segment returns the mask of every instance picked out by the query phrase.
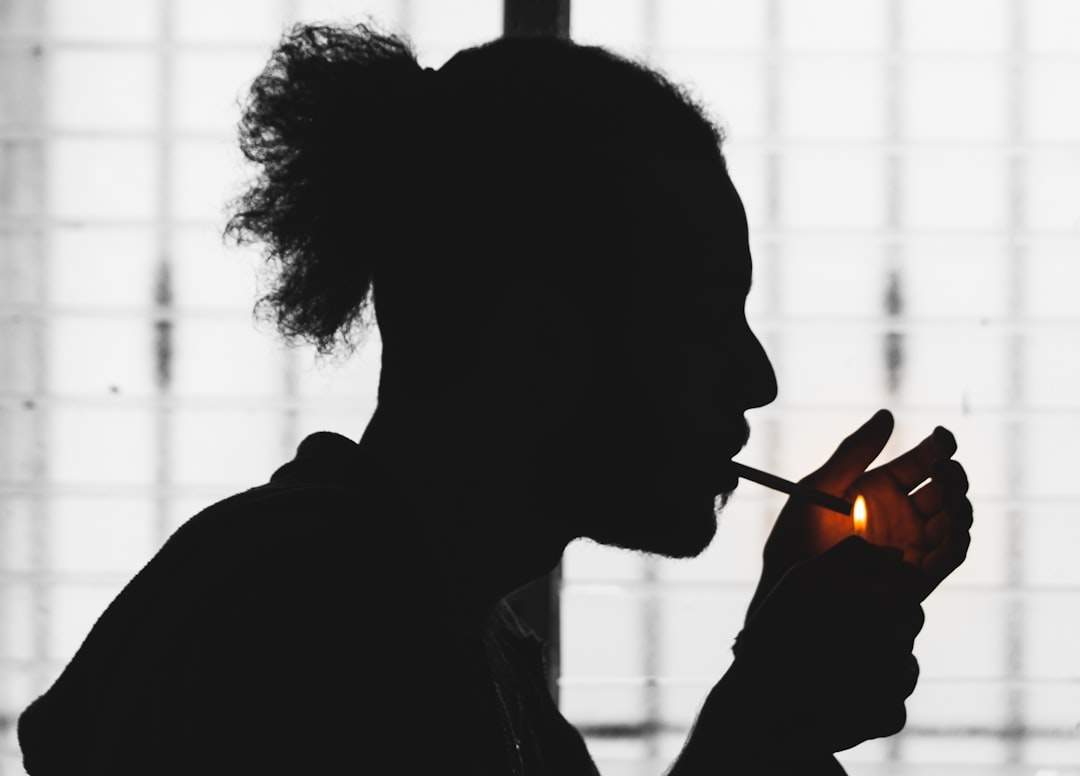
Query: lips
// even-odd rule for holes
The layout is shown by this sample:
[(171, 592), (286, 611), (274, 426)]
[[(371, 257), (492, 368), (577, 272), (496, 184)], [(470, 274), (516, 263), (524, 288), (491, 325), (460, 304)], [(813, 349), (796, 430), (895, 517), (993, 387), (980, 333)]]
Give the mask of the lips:
[(735, 490), (739, 482), (739, 478), (727, 465), (718, 467), (714, 482), (714, 488), (717, 493), (729, 493)]
[(718, 456), (699, 455), (690, 457), (680, 468), (680, 478), (684, 483), (684, 487), (689, 487), (695, 490), (702, 489), (707, 489), (712, 496), (722, 493), (729, 493), (737, 487), (739, 479), (730, 466), (731, 459)]
[(731, 469), (731, 461), (743, 448), (747, 443), (749, 435), (749, 428), (744, 419), (740, 418), (739, 423), (732, 426), (739, 429), (738, 438), (733, 442), (729, 440), (726, 446), (727, 453), (722, 460), (716, 461), (715, 466), (714, 482), (717, 492), (728, 493), (736, 489), (740, 478)]
[(729, 493), (737, 487), (739, 478), (731, 469), (732, 458), (740, 452), (748, 440), (749, 428), (744, 418), (739, 417), (737, 421), (733, 421), (720, 431), (708, 435), (698, 434), (689, 445), (683, 448), (679, 456), (682, 460), (681, 471), (692, 480), (695, 488), (703, 486), (709, 488), (712, 494)]

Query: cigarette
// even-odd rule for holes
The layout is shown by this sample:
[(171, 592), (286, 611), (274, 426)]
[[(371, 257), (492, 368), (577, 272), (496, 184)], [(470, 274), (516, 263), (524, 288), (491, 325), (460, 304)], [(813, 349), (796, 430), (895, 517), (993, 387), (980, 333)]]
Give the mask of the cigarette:
[(747, 479), (769, 488), (776, 490), (850, 517), (853, 507), (852, 503), (840, 498), (753, 468), (733, 461), (730, 465), (739, 478)]

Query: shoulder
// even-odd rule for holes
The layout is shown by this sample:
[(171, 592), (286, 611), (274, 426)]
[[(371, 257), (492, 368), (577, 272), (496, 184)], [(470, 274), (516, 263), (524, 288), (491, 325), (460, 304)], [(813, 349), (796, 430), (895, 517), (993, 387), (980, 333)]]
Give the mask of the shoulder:
[[(263, 638), (267, 629), (277, 629), (278, 635), (266, 648), (330, 652), (346, 642), (351, 650), (392, 649), (386, 639), (372, 636), (392, 631), (419, 641), (425, 629), (435, 628), (445, 617), (441, 583), (420, 529), (403, 496), (372, 460), (358, 455), (355, 443), (336, 434), (324, 433), (305, 438), (294, 460), (279, 469), (267, 484), (222, 501), (192, 519), (174, 536), (178, 544), (191, 543), (210, 564), (200, 563), (194, 573), (208, 576), (199, 618), (218, 620), (209, 629), (243, 643)], [(191, 573), (196, 564), (187, 563), (186, 573)], [(400, 647), (395, 654), (408, 656)]]
[(219, 503), (194, 518), (173, 538), (199, 546), (200, 563), (186, 563), (185, 575), (194, 574), (207, 582), (205, 612), (226, 611), (224, 627), (233, 632), (254, 631), (262, 617), (279, 618), (287, 612), (296, 621), (319, 620), (320, 633), (335, 629), (362, 630), (363, 621), (398, 622), (403, 626), (417, 619), (409, 614), (416, 610), (432, 611), (431, 598), (440, 588), (437, 573), (413, 519), (393, 493), (375, 483), (363, 481), (348, 487), (330, 483), (272, 483)]
[[(366, 747), (356, 755), (363, 761), (377, 751), (414, 744), (418, 732), (444, 751), (463, 735), (452, 722), (468, 714), (466, 666), (472, 658), (458, 635), (432, 563), (413, 542), (394, 505), (359, 488), (340, 489), (325, 485), (274, 485), (226, 509), (252, 513), (257, 535), (207, 593), (190, 620), (186, 659), (173, 678), (178, 711), (206, 706), (205, 698), (214, 698), (213, 707), (175, 721), (188, 736), (214, 751), (234, 753), (278, 737), (291, 741), (325, 741), (326, 747), (307, 753), (340, 759), (351, 746)], [(301, 755), (284, 745), (282, 756)]]
[(325, 558), (349, 562), (353, 573), (381, 573), (383, 565), (403, 563), (417, 544), (417, 526), (408, 511), (404, 497), (370, 456), (361, 455), (357, 444), (340, 435), (324, 432), (308, 436), (299, 446), (296, 457), (278, 469), (268, 483), (219, 501), (188, 520), (170, 539), (161, 554), (179, 556), (214, 546), (234, 559), (252, 563), (270, 556), (289, 565), (316, 564), (313, 574), (325, 571)]
[(176, 704), (178, 740), (196, 741), (210, 758), (226, 760), (244, 752), (263, 752), (269, 740), (283, 742), (274, 747), (278, 761), (302, 762), (302, 770), (354, 762), (368, 766), (382, 757), (400, 767), (411, 761), (416, 765), (401, 772), (437, 772), (444, 763), (470, 758), (470, 737), (482, 703), (475, 680), (474, 658), (459, 635), (428, 564), (407, 551), (373, 544), (349, 545), (337, 533), (329, 542), (306, 535), (296, 544), (282, 543), (260, 556), (224, 586), (198, 617), (183, 670), (177, 673)]

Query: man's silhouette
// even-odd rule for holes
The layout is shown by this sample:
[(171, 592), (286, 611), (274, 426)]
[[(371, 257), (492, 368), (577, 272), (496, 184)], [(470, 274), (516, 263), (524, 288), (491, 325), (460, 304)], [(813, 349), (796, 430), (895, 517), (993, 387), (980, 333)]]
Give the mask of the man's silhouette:
[[(717, 504), (737, 486), (728, 464), (748, 439), (744, 411), (770, 403), (777, 393), (772, 367), (743, 315), (752, 276), (746, 218), (725, 166), (717, 130), (681, 91), (658, 74), (601, 50), (553, 40), (509, 38), (459, 53), (437, 72), (421, 69), (405, 43), (367, 28), (300, 27), (285, 39), (254, 86), (241, 124), (241, 144), (261, 175), (236, 205), (232, 233), (265, 246), (272, 274), (264, 306), (287, 335), (346, 350), (373, 303), (384, 345), (378, 407), (359, 444), (328, 431), (310, 436), (266, 484), (216, 504), (188, 521), (110, 606), (58, 682), (20, 718), (20, 738), (30, 774), (351, 773), (458, 774), (595, 774), (582, 740), (547, 695), (539, 646), (502, 602), (510, 592), (555, 567), (568, 543), (578, 538), (674, 557), (697, 556), (714, 538)], [(851, 537), (849, 520), (791, 500), (781, 515), (765, 550), (765, 569), (731, 668), (709, 694), (673, 774), (842, 773), (831, 753), (900, 729), (918, 671), (910, 650), (923, 619), (919, 603), (965, 556), (972, 513), (952, 437), (943, 428), (887, 466), (865, 472), (892, 432), (892, 417), (881, 411), (847, 440), (807, 483), (836, 494), (865, 493), (872, 502), (880, 546)]]

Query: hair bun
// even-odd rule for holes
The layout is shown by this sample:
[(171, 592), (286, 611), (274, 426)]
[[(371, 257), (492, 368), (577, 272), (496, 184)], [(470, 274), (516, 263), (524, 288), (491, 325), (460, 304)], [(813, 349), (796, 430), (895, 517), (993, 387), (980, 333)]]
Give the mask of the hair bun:
[(424, 95), (434, 71), (420, 67), (408, 40), (361, 26), (296, 25), (285, 35), (247, 94), (239, 126), (239, 145), (245, 157), (257, 166), (256, 178), (245, 193), (234, 202), (226, 233), (240, 244), (260, 243), (273, 272), (260, 306), (287, 337), (308, 339), (326, 353), (347, 334), (369, 304), (373, 257), (381, 251), (378, 236), (401, 208), (399, 198), (411, 177), (400, 170), (415, 152), (411, 138), (422, 124)]

